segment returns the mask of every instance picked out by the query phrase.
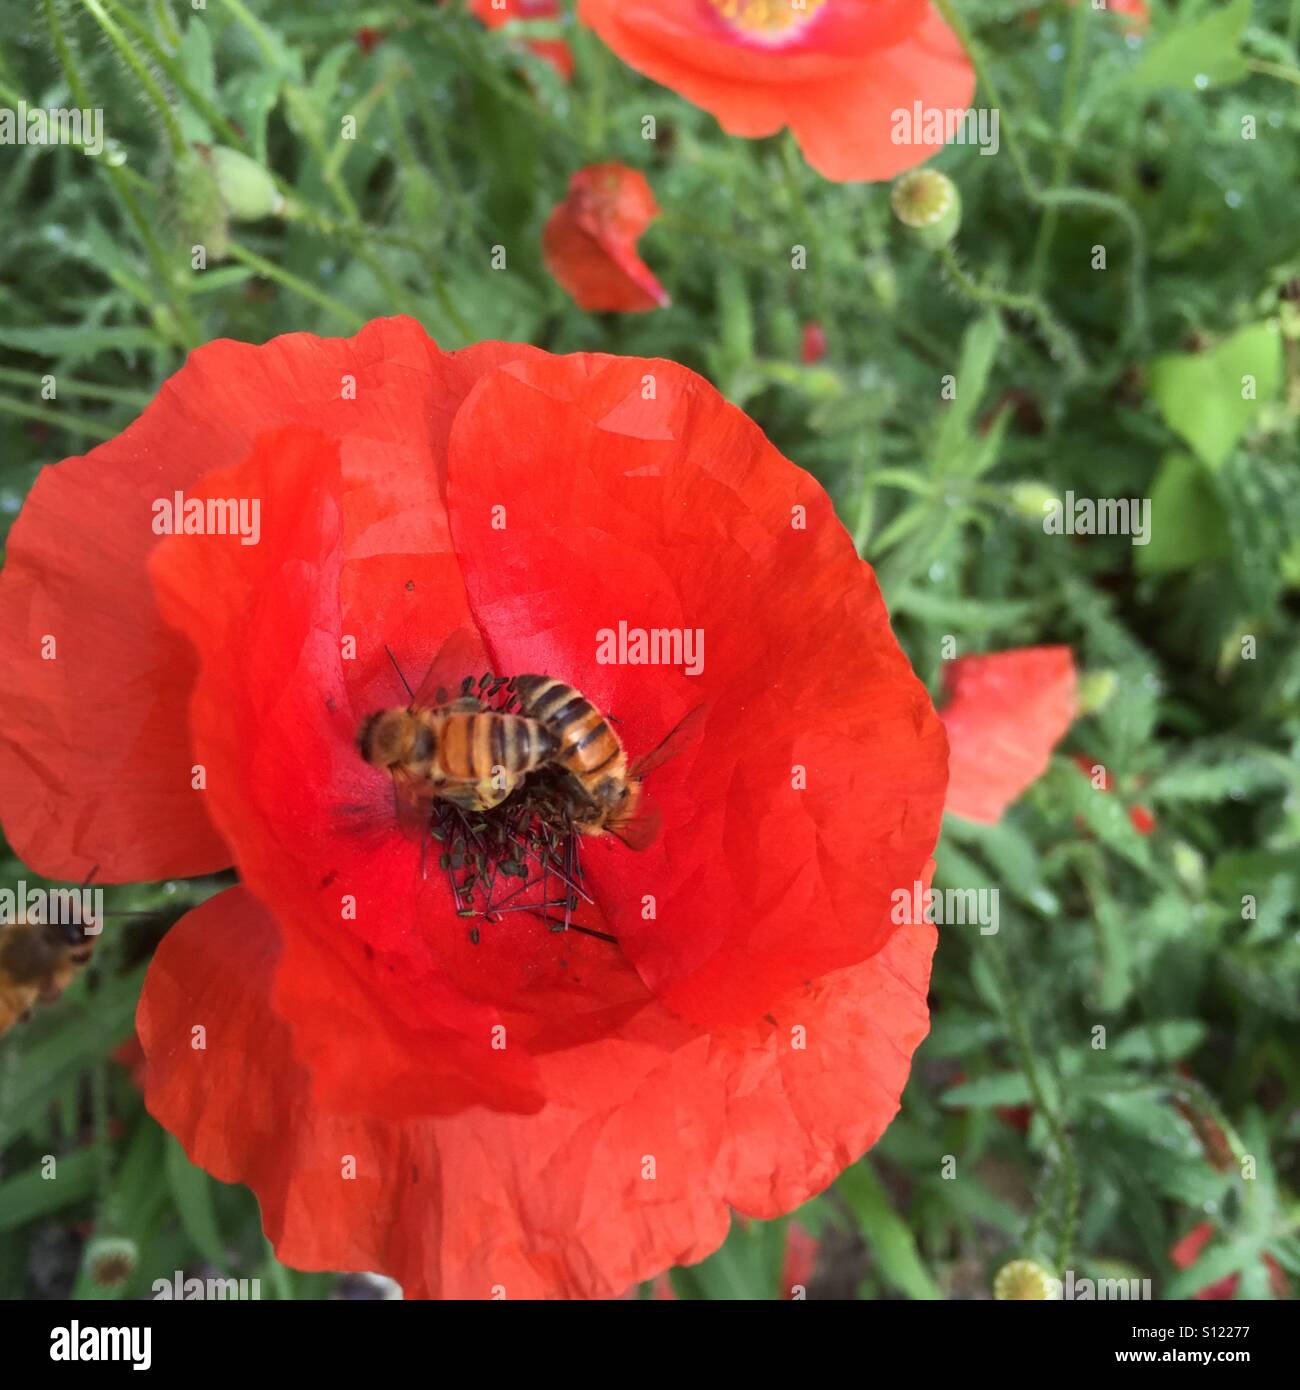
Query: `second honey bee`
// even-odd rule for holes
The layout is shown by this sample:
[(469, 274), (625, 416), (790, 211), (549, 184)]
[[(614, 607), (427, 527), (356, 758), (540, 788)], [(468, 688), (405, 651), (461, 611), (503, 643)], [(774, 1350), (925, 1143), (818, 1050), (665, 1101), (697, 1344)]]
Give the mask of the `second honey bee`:
[(87, 933), (85, 923), (44, 923), (39, 924), (6, 924), (0, 927), (0, 1036), (25, 1018), (35, 1004), (53, 1002), (91, 958), (95, 938)]
[(676, 754), (696, 732), (704, 714), (701, 706), (686, 716), (657, 747), (631, 764), (621, 740), (604, 714), (573, 687), (546, 675), (528, 674), (515, 677), (509, 686), (519, 700), (522, 713), (542, 723), (559, 742), (552, 761), (568, 775), (569, 810), (574, 829), (585, 835), (613, 834), (633, 849), (646, 848), (658, 831), (658, 815), (642, 804), (642, 778)]

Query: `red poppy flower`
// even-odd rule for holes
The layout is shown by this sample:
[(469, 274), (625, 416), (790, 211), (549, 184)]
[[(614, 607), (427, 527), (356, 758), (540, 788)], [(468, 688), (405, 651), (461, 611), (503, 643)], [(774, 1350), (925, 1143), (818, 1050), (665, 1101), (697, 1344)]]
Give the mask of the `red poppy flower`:
[(386, 38), (386, 31), (378, 28), (370, 27), (363, 27), (354, 33), (354, 40), (363, 53), (367, 55), (371, 54), (375, 49)]
[[(825, 1186), (884, 1130), (928, 1021), (925, 997), (934, 930), (891, 923), (892, 889), (924, 877), (941, 812), (947, 756), (943, 729), (893, 637), (878, 589), (820, 488), (702, 379), (668, 361), (549, 354), (495, 342), (444, 355), (412, 319), (375, 321), (350, 341), (293, 335), (256, 347), (222, 341), (198, 350), (121, 437), (42, 473), (12, 530), (0, 590), (0, 806), (11, 843), (48, 875), (149, 879), (236, 864), (244, 881), (183, 918), (161, 942), (137, 1012), (149, 1109), (215, 1177), (252, 1186), (280, 1258), (295, 1267), (387, 1271), (413, 1296), (609, 1295), (717, 1247), (733, 1210), (773, 1218)], [(393, 783), (359, 758), (352, 741), (366, 713), (406, 702), (388, 657), (414, 674), (457, 629), (479, 643), (482, 670), (556, 674), (613, 714), (633, 756), (649, 748), (690, 709), (704, 710), (696, 740), (646, 782), (662, 831), (639, 855), (607, 836), (583, 837), (584, 933), (551, 930), (536, 909), (470, 925), (393, 814)], [(709, 644), (697, 676), (671, 664), (601, 664), (602, 629), (702, 631)], [(159, 537), (152, 526), (178, 490), (209, 532)], [(257, 544), (220, 532), (225, 502), (259, 503)]]
[[(469, 0), (471, 12), (489, 29), (493, 30), (519, 20), (554, 20), (562, 17), (561, 0)], [(573, 55), (567, 43), (559, 39), (540, 40), (528, 40), (528, 49), (547, 62), (567, 81), (571, 79), (574, 69)]]
[(934, 155), (936, 145), (924, 142), (925, 128), (914, 129), (916, 109), (958, 112), (968, 106), (974, 91), (974, 73), (958, 41), (926, 0), (767, 0), (580, 0), (579, 15), (627, 64), (713, 114), (728, 133), (746, 137), (770, 136), (789, 126), (811, 166), (835, 181), (886, 180)]
[(645, 176), (617, 162), (584, 167), (572, 176), (565, 200), (555, 208), (543, 231), (544, 260), (549, 271), (581, 308), (594, 312), (643, 312), (668, 305), (671, 299), (636, 252), (636, 242), (660, 211)]
[[(1211, 1223), (1203, 1222), (1194, 1227), (1171, 1248), (1169, 1255), (1171, 1262), (1179, 1270), (1186, 1270), (1196, 1263), (1205, 1247), (1213, 1237), (1215, 1229)], [(1229, 1300), (1235, 1298), (1240, 1278), (1235, 1272), (1197, 1291), (1193, 1296), (1196, 1300), (1208, 1301)], [(1282, 1269), (1272, 1255), (1265, 1253), (1262, 1258), (1268, 1270), (1271, 1291), (1276, 1298), (1288, 1298), (1291, 1292), (1289, 1283)]]
[(1045, 771), (1052, 750), (1066, 732), (1075, 715), (1076, 672), (1072, 653), (1068, 647), (1039, 647), (961, 658), (947, 665), (947, 681), (952, 697), (941, 712), (950, 742), (950, 773), (947, 809), (951, 814), (991, 824)]

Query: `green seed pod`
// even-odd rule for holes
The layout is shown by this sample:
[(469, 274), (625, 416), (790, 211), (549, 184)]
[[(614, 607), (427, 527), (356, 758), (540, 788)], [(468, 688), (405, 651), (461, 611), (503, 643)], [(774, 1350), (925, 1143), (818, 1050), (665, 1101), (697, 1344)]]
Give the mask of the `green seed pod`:
[(134, 1242), (124, 1237), (95, 1236), (87, 1244), (84, 1255), (85, 1267), (92, 1282), (99, 1288), (118, 1288), (129, 1280), (137, 1265), (138, 1251)]
[(961, 219), (960, 195), (956, 186), (948, 177), (932, 169), (922, 168), (908, 172), (895, 182), (891, 191), (891, 206), (896, 216), (921, 244), (931, 249), (939, 249), (951, 242), (959, 230)]

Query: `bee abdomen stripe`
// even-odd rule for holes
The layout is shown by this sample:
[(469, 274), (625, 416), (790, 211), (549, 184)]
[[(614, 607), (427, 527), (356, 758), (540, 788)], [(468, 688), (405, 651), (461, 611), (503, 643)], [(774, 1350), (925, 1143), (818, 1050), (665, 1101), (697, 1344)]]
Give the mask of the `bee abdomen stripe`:
[(572, 750), (576, 753), (582, 751), (610, 733), (608, 725), (603, 719), (598, 722), (575, 743)]
[(567, 727), (583, 717), (595, 713), (594, 707), (582, 696), (570, 692), (573, 696), (546, 715), (544, 719), (554, 727), (557, 732), (562, 734)]
[(593, 768), (585, 769), (583, 773), (584, 779), (589, 779), (602, 771), (612, 762), (618, 757), (621, 750), (618, 744), (615, 743), (609, 754), (603, 761)]
[(510, 730), (507, 716), (497, 716), (492, 719), (491, 734), (491, 757), (493, 767), (503, 767), (508, 771), (513, 770), (514, 765), (509, 759)]

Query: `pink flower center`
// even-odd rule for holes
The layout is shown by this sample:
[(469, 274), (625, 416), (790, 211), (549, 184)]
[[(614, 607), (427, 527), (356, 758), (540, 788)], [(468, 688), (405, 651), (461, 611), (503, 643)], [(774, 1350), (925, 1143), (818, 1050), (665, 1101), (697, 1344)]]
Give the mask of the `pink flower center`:
[(709, 3), (728, 24), (748, 37), (767, 41), (786, 40), (794, 36), (828, 0), (709, 0)]

